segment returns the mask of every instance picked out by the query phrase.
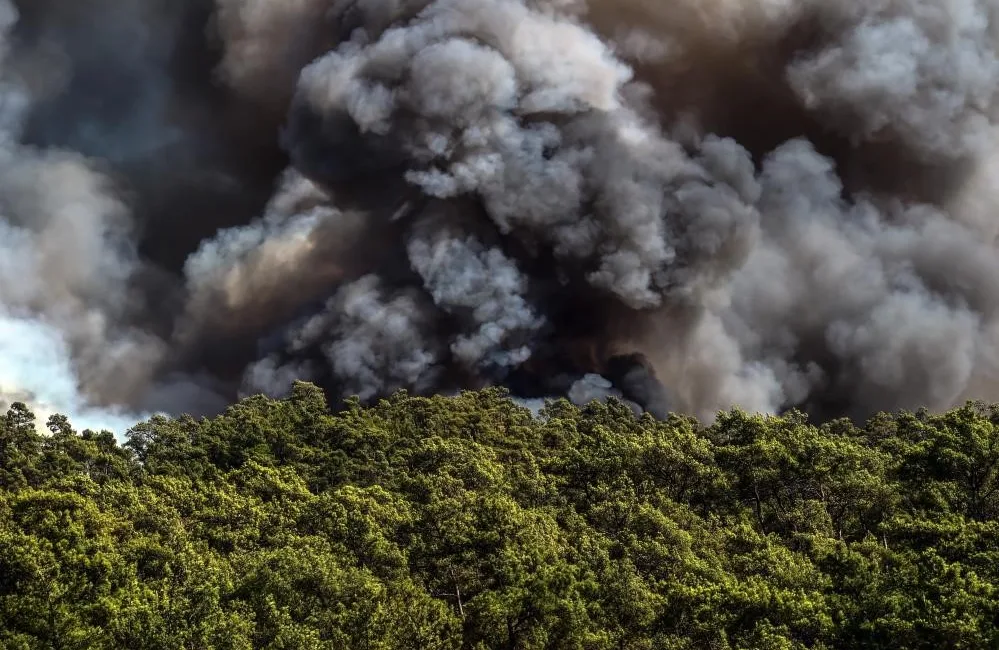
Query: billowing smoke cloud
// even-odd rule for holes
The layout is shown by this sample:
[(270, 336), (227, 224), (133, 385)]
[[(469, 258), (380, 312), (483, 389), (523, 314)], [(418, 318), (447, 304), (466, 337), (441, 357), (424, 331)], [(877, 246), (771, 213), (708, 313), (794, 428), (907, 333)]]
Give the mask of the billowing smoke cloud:
[(659, 416), (674, 408), (707, 418), (730, 405), (770, 412), (797, 405), (821, 415), (863, 416), (883, 408), (946, 407), (968, 398), (999, 398), (999, 222), (992, 213), (998, 192), (999, 6), (991, 0), (484, 0), (23, 0), (0, 0), (3, 54), (0, 115), (0, 324), (14, 342), (0, 346), (1, 394), (88, 416), (157, 410), (210, 413), (241, 393), (282, 394), (298, 377), (319, 382), (333, 395), (374, 399), (399, 388), (426, 394), (500, 383), (531, 405), (539, 397), (564, 395), (578, 402), (616, 397)]

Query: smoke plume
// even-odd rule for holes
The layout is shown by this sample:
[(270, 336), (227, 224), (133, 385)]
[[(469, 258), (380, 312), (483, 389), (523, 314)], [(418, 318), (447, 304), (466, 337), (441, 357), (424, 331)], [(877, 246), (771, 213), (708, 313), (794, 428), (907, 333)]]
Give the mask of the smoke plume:
[(676, 409), (706, 418), (731, 405), (764, 412), (799, 407), (823, 417), (923, 406), (939, 410), (970, 398), (999, 399), (999, 222), (992, 210), (999, 202), (999, 2), (984, 0), (0, 0), (0, 398), (69, 413), (80, 425), (115, 428), (147, 412), (210, 414), (241, 394), (283, 394), (297, 378), (317, 381), (334, 397), (374, 399), (401, 388), (422, 394), (503, 384), (528, 405), (551, 395), (582, 402), (614, 396), (657, 416)]

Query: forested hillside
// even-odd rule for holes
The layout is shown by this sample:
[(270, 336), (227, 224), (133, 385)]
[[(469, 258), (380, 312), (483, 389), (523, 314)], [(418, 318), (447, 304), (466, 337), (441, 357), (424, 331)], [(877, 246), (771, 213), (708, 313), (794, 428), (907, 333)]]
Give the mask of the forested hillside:
[(17, 404), (3, 417), (0, 434), (0, 647), (7, 649), (126, 648), (420, 649), (551, 648), (594, 649), (999, 648), (999, 410), (976, 404), (938, 415), (904, 413), (878, 416), (861, 428), (842, 420), (817, 427), (795, 412), (778, 418), (726, 413), (708, 428), (686, 417), (638, 419), (620, 402), (578, 409), (564, 401), (552, 403), (536, 418), (497, 390), (426, 399), (400, 394), (369, 409), (355, 402), (332, 414), (317, 387), (298, 383), (289, 400), (247, 399), (213, 420), (155, 418), (134, 428), (121, 447), (110, 433), (75, 432), (64, 418), (49, 419), (50, 434), (37, 434), (29, 411)]

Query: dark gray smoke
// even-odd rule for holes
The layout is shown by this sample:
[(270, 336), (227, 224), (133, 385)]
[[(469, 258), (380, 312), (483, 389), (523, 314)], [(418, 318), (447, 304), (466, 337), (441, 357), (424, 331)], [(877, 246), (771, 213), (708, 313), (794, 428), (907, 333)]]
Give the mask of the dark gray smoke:
[(659, 416), (674, 408), (707, 418), (732, 405), (767, 412), (799, 405), (821, 415), (863, 416), (881, 408), (946, 407), (969, 398), (999, 399), (999, 218), (999, 159), (995, 143), (999, 80), (999, 2), (989, 0), (255, 0), (0, 0), (0, 334), (0, 395), (108, 427), (147, 411), (210, 413), (241, 393), (282, 394), (297, 377), (320, 382), (334, 396), (376, 397), (401, 388), (425, 394), (501, 383), (526, 400), (563, 394), (578, 402), (615, 396)]

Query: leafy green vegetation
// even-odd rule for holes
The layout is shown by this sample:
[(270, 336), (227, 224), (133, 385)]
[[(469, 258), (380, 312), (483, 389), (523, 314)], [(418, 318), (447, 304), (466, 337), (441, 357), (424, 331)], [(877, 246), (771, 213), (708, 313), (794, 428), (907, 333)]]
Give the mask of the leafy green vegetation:
[(110, 433), (74, 432), (65, 418), (51, 418), (46, 436), (36, 434), (33, 415), (18, 404), (0, 419), (0, 645), (11, 650), (89, 648), (359, 649), (594, 649), (999, 648), (999, 410), (974, 403), (941, 415), (903, 413), (877, 416), (861, 428), (843, 420), (815, 426), (796, 412), (778, 418), (727, 412), (708, 428), (687, 417), (638, 419), (620, 402), (578, 409), (563, 401), (551, 403), (537, 419), (496, 389), (428, 399), (399, 394), (368, 409), (354, 402), (333, 414), (316, 387), (299, 383), (288, 400), (247, 399), (213, 420), (155, 418), (134, 428), (120, 447)]

